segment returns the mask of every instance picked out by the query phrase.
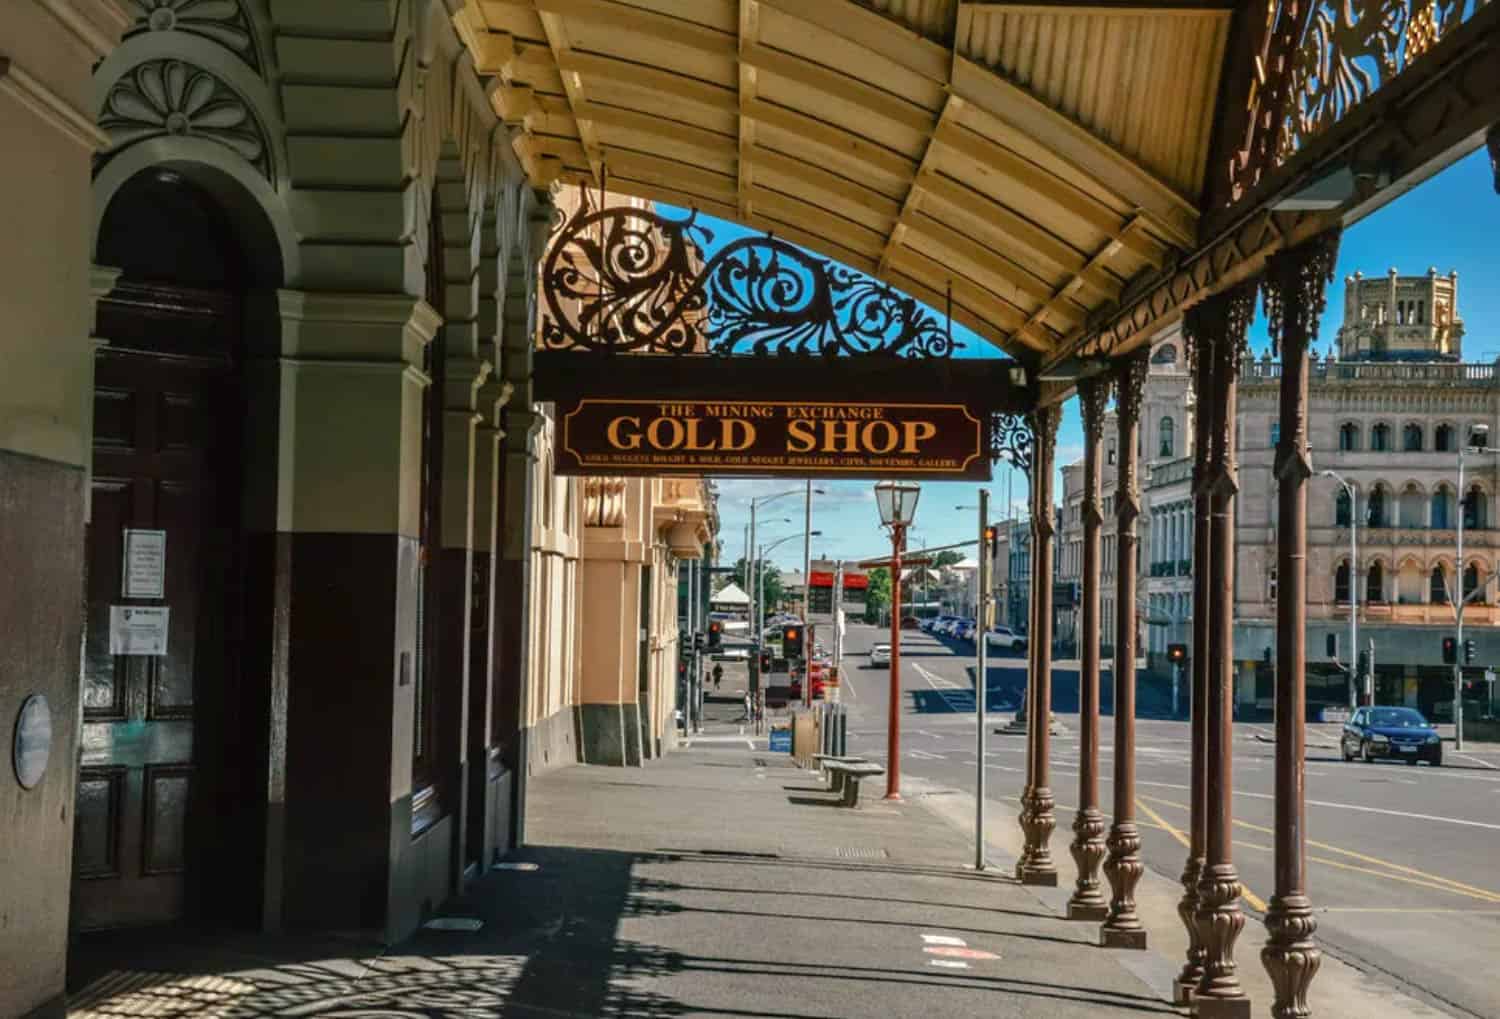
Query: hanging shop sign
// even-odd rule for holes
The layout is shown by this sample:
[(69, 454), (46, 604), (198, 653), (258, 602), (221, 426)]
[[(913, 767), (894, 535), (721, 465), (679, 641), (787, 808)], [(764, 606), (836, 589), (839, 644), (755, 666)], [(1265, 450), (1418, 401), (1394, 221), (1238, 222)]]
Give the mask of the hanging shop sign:
[(557, 473), (622, 475), (711, 474), (862, 478), (905, 477), (954, 480), (987, 480), (991, 476), (983, 417), (961, 403), (924, 402), (762, 401), (707, 399), (611, 399), (586, 397), (558, 406), (559, 436), (556, 458)]

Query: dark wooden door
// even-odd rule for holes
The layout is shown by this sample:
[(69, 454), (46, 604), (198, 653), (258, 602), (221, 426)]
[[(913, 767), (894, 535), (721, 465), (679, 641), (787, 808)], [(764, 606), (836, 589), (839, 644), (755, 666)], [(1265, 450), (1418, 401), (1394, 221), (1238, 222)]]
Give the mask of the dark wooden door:
[[(91, 525), (88, 538), (86, 630), (82, 682), (83, 732), (76, 817), (74, 927), (81, 930), (166, 923), (181, 918), (187, 909), (190, 876), (212, 838), (214, 804), (204, 802), (202, 744), (215, 738), (203, 725), (203, 706), (224, 698), (235, 644), (227, 624), (237, 542), (238, 428), (240, 417), (233, 367), (228, 356), (186, 342), (193, 352), (103, 348), (97, 356)], [(111, 654), (111, 605), (156, 605), (171, 609), (165, 656)], [(164, 598), (123, 597), (123, 536), (126, 528), (165, 530)]]

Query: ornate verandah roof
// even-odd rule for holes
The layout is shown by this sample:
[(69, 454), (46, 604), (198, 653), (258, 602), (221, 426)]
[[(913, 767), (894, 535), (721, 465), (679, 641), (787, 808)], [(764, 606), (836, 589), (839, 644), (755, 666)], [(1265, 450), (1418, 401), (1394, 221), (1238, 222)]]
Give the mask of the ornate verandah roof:
[[(1317, 179), (1343, 151), (1390, 149), (1389, 176), (1429, 174), (1436, 158), (1455, 158), (1495, 101), (1479, 79), (1498, 64), (1472, 43), (1496, 21), (1482, 0), (1234, 3), (1230, 0), (1022, 4), (945, 0), (466, 0), (454, 18), (535, 186), (574, 181), (699, 210), (798, 242), (941, 308), (951, 283), (954, 318), (1029, 365), (1049, 365), (1074, 352), (1118, 353), (1143, 340), (1196, 297), (1252, 271), (1268, 251), (1372, 207), (1367, 187), (1339, 198), (1287, 204), (1288, 194)], [(1435, 108), (1432, 88), (1400, 88), (1405, 79), (1436, 79), (1457, 67), (1468, 106)], [(1298, 75), (1295, 67), (1338, 67), (1344, 83)], [(1359, 128), (1382, 124), (1386, 141)]]
[(843, 0), (470, 0), (458, 18), (481, 74), (493, 76), (492, 98), (501, 117), (523, 131), (516, 144), (534, 184), (608, 182), (609, 189), (697, 209), (796, 241), (940, 307), (952, 281), (954, 317), (1012, 354), (1037, 362), (1086, 325), (1090, 315), (1117, 302), (1130, 279), (1167, 263), (1195, 240), (1211, 121), (1231, 14), (1226, 6), (1138, 9), (995, 5), (936, 0), (866, 6)]

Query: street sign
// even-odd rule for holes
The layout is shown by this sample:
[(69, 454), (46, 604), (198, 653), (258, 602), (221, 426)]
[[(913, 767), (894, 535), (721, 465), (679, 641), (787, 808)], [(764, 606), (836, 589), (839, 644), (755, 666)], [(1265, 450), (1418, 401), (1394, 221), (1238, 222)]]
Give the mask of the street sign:
[(557, 406), (560, 435), (555, 456), (558, 474), (626, 474), (723, 473), (809, 477), (874, 478), (912, 477), (955, 480), (986, 480), (991, 476), (983, 411), (955, 402), (756, 401), (682, 398), (664, 395), (654, 399), (584, 398)]
[(1491, 669), (1486, 669), (1484, 675), (1485, 682), (1489, 684), (1494, 684), (1496, 680), (1496, 675), (1495, 671)]

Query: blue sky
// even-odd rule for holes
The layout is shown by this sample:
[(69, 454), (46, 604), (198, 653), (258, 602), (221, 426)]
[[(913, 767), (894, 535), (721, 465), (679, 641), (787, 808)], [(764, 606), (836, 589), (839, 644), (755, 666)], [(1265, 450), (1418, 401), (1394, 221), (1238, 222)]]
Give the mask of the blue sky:
[[(1492, 361), (1500, 356), (1500, 337), (1493, 325), (1500, 320), (1500, 258), (1496, 254), (1496, 238), (1500, 236), (1500, 196), (1495, 195), (1487, 155), (1480, 150), (1346, 231), (1316, 349), (1321, 357), (1336, 332), (1341, 314), (1344, 277), (1359, 269), (1367, 275), (1381, 275), (1394, 266), (1401, 274), (1419, 275), (1434, 266), (1441, 275), (1457, 269), (1459, 276), (1459, 312), (1465, 322), (1464, 358), (1469, 361)], [(823, 534), (811, 541), (813, 557), (862, 558), (888, 552), (888, 540), (879, 526), (871, 482), (815, 482), (826, 494), (813, 497), (813, 528)], [(911, 547), (933, 547), (972, 539), (977, 525), (976, 510), (955, 508), (976, 505), (978, 484), (953, 482), (924, 483)], [(782, 479), (720, 479), (723, 556), (729, 563), (742, 556), (750, 498), (801, 488), (804, 483)], [(774, 501), (757, 512), (760, 545), (803, 530), (803, 499), (796, 495)], [(1008, 484), (1019, 514), (1026, 501), (1025, 477), (999, 466), (989, 485), (993, 519), (1003, 519)], [(1082, 435), (1076, 400), (1066, 403), (1058, 440), (1059, 465), (1081, 457)], [(965, 344), (956, 357), (994, 356), (994, 347), (955, 324), (954, 332)], [(770, 555), (780, 567), (801, 569), (802, 541), (790, 539)], [(747, 233), (742, 228), (702, 215), (720, 245)], [(1250, 339), (1257, 357), (1269, 345), (1259, 308)]]

